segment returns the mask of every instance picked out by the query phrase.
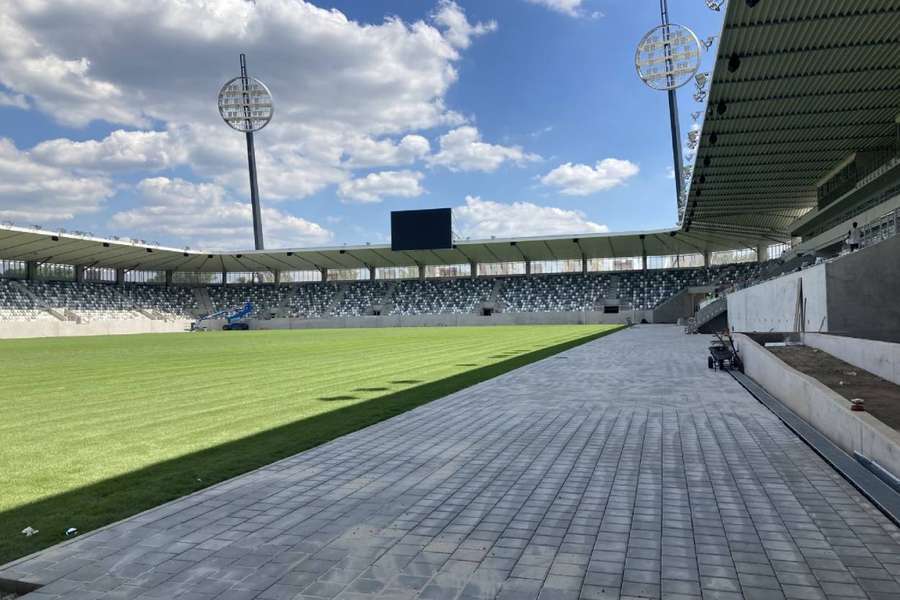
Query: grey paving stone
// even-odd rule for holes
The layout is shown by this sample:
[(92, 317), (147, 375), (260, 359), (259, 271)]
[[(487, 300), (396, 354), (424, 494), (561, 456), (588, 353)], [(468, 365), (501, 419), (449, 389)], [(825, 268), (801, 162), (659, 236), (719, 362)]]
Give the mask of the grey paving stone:
[(294, 598), (395, 599), (432, 598), (524, 600), (542, 598), (710, 600), (860, 598), (900, 598), (900, 531), (726, 374), (705, 369), (707, 339), (664, 326), (638, 326), (502, 376), (300, 454), (1, 568), (0, 577), (49, 584), (25, 598), (77, 597), (118, 598)]

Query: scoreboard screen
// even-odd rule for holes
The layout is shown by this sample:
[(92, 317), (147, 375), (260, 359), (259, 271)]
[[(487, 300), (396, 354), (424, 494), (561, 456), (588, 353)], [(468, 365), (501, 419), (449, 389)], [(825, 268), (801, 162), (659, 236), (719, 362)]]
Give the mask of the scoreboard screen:
[(391, 248), (395, 251), (443, 249), (452, 248), (452, 217), (450, 208), (403, 211), (392, 211), (391, 216)]

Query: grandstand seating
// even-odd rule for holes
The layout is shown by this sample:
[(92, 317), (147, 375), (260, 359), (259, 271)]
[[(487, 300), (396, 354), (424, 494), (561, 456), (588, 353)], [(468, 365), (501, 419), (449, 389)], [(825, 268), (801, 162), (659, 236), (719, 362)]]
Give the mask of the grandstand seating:
[[(271, 284), (212, 285), (206, 287), (213, 312), (240, 307), (248, 300), (254, 304), (253, 318), (291, 317), (298, 318), (342, 317), (368, 315), (376, 305), (393, 315), (448, 314), (467, 314), (477, 312), (482, 303), (491, 301), (495, 310), (506, 312), (550, 312), (600, 310), (607, 301), (616, 301), (625, 309), (651, 310), (686, 287), (712, 285), (723, 287), (754, 279), (763, 271), (758, 263), (745, 263), (719, 267), (592, 273), (575, 273), (520, 276), (384, 281), (322, 282), (277, 285)], [(20, 282), (38, 301), (13, 284), (0, 281), (0, 320), (26, 320), (55, 317), (45, 309), (54, 309), (66, 318), (81, 321), (106, 319), (191, 318), (202, 312), (192, 288), (149, 284), (125, 284), (27, 281)]]
[(194, 318), (200, 310), (195, 296), (190, 288), (174, 286), (147, 285), (139, 284), (128, 284), (117, 289), (133, 304), (134, 308), (144, 310), (164, 318)]
[(209, 286), (208, 290), (211, 303), (214, 311), (219, 311), (237, 308), (249, 301), (253, 303), (254, 309), (250, 316), (252, 318), (271, 318), (273, 312), (278, 310), (291, 290), (285, 286), (277, 286), (273, 284), (249, 285), (214, 286)]
[(329, 313), (333, 316), (356, 316), (370, 314), (372, 306), (380, 303), (389, 290), (389, 281), (358, 281), (347, 284), (344, 288), (340, 299)]
[(480, 303), (489, 299), (494, 285), (494, 279), (481, 279), (461, 278), (446, 280), (403, 280), (398, 283), (392, 298), (393, 306), (390, 314), (405, 315), (428, 314), (462, 314), (474, 312)]
[(330, 283), (307, 283), (287, 287), (291, 292), (286, 305), (287, 312), (286, 316), (297, 318), (317, 318), (326, 316), (326, 311), (338, 292), (338, 284)]

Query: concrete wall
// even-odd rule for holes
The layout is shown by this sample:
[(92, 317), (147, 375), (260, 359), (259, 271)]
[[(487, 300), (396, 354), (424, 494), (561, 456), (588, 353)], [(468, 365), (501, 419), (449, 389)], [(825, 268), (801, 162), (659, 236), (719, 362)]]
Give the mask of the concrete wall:
[(816, 333), (807, 333), (802, 335), (803, 343), (808, 346), (819, 349), (861, 369), (868, 371), (886, 380), (900, 385), (900, 344), (879, 341)]
[[(861, 338), (896, 342), (900, 339), (900, 235), (858, 251), (810, 268), (798, 273), (792, 273), (728, 295), (729, 324), (734, 332), (791, 332), (798, 331), (831, 333)], [(801, 328), (796, 321), (799, 279), (803, 282), (802, 287), (805, 310), (805, 322)]]
[(114, 335), (149, 333), (182, 332), (190, 326), (190, 320), (161, 321), (146, 319), (133, 319), (131, 320), (108, 320), (83, 323), (67, 322), (51, 320), (27, 321), (0, 321), (0, 339), (73, 336)]
[(798, 297), (800, 293), (802, 280), (802, 293), (805, 305), (805, 321), (803, 329), (807, 331), (828, 331), (829, 317), (827, 306), (826, 281), (826, 264), (821, 264), (797, 273), (792, 273), (727, 295), (729, 328), (733, 331), (742, 332), (787, 332), (798, 331)]
[(792, 368), (747, 336), (736, 334), (735, 341), (744, 364), (745, 373), (811, 425), (848, 453), (858, 452), (875, 461), (896, 475), (900, 474), (900, 434), (868, 413), (850, 411), (850, 402), (815, 379)]
[[(349, 317), (317, 319), (287, 319), (253, 320), (249, 322), (251, 329), (308, 329), (333, 328), (421, 327), (484, 326), (507, 325), (561, 324), (623, 324), (629, 318), (636, 322), (652, 316), (649, 311), (628, 311), (615, 314), (607, 314), (597, 311), (576, 312), (512, 313), (500, 313), (487, 317), (474, 314), (447, 314), (402, 316), (398, 315)], [(224, 322), (220, 320), (212, 320), (203, 323), (211, 329), (220, 329)]]
[(827, 298), (829, 309), (829, 323), (828, 332), (862, 338), (890, 341), (900, 341), (900, 236), (896, 236), (828, 263)]

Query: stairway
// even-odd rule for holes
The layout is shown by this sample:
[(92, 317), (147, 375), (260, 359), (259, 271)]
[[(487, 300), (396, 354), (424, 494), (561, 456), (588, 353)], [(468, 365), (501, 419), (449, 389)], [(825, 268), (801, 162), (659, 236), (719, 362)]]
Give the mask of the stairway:
[(210, 299), (207, 288), (203, 286), (193, 288), (193, 291), (195, 298), (200, 308), (202, 315), (207, 315), (215, 312)]
[(13, 280), (9, 280), (9, 284), (28, 297), (41, 309), (60, 321), (65, 321), (74, 320), (67, 317), (65, 313), (56, 309), (52, 308), (41, 298), (35, 294), (25, 285), (20, 282)]
[(332, 316), (334, 309), (338, 306), (345, 296), (347, 285), (346, 283), (339, 283), (337, 289), (337, 291), (325, 308), (323, 316), (325, 317)]
[(300, 287), (296, 285), (291, 285), (287, 294), (285, 294), (275, 311), (275, 316), (278, 318), (287, 318), (289, 313), (289, 307), (291, 300), (297, 293)]
[(694, 317), (695, 321), (695, 327), (699, 330), (727, 311), (727, 298), (722, 296), (699, 310)]
[(500, 300), (500, 295), (502, 291), (506, 284), (506, 279), (502, 278), (497, 278), (495, 282), (490, 296), (488, 302), (493, 304), (495, 307), (499, 307)]

